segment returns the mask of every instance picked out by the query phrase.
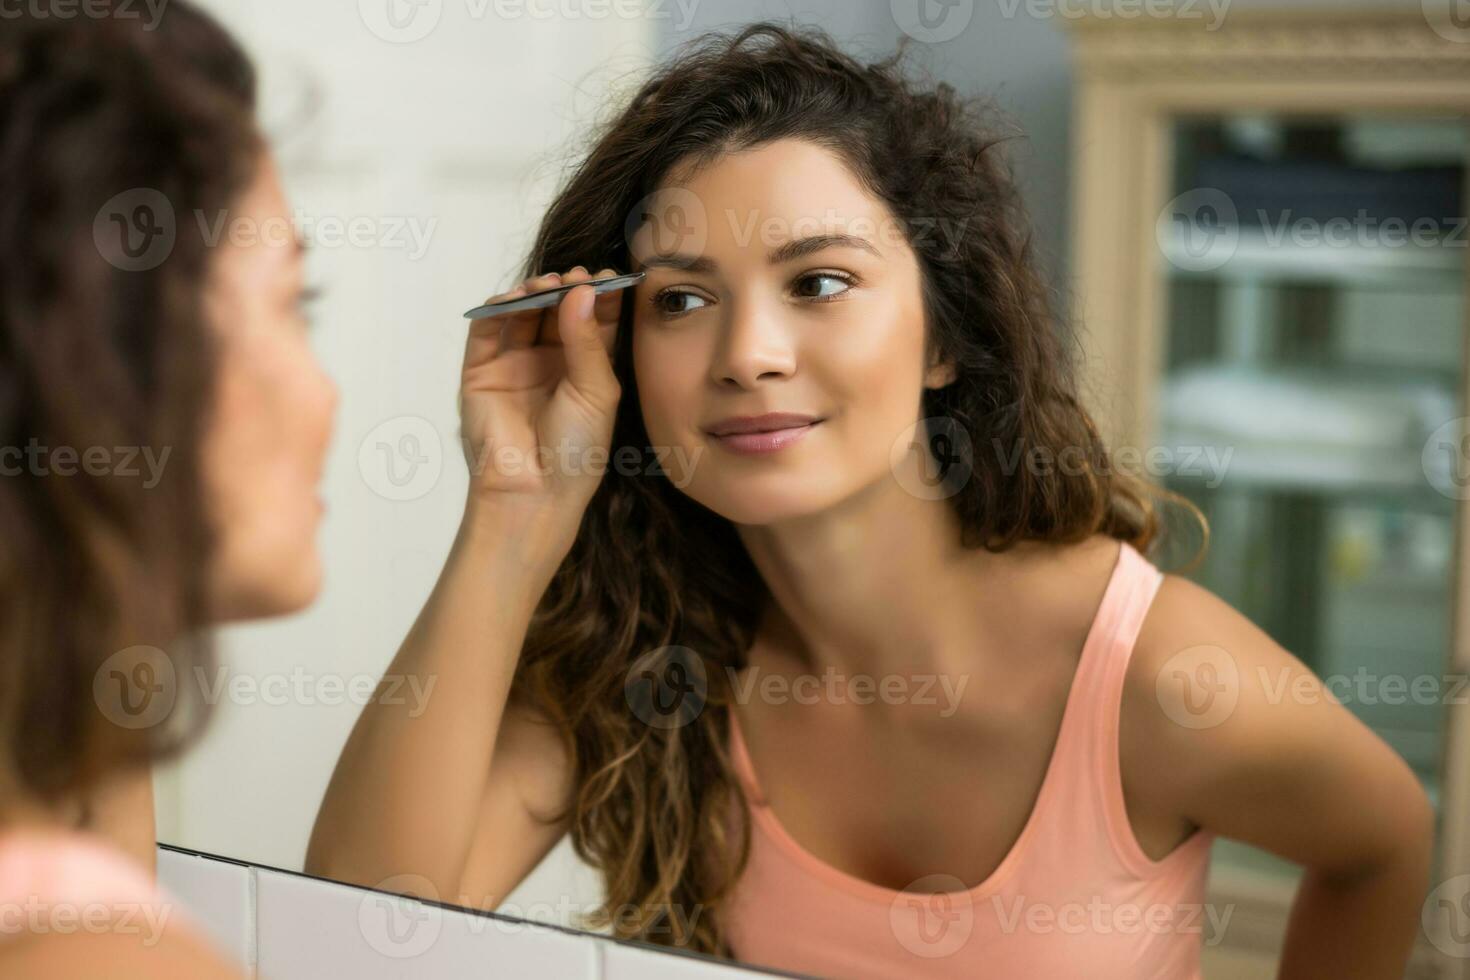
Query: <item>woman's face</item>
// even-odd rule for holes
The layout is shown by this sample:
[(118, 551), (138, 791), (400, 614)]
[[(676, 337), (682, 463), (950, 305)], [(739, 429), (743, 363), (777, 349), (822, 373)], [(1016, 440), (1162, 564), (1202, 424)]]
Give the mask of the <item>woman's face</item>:
[(273, 160), (265, 153), (254, 181), (231, 210), (228, 223), (212, 257), (205, 304), (219, 345), (217, 392), (204, 448), (205, 478), (218, 539), (210, 583), (216, 618), (223, 621), (292, 612), (309, 603), (319, 591), (322, 569), (314, 538), (323, 510), (318, 491), (337, 401), (337, 389), (320, 368), (309, 344), (303, 302), (305, 288), (303, 256)]
[[(918, 260), (888, 209), (859, 185), (836, 155), (812, 143), (787, 139), (725, 156), (690, 178), (666, 183), (647, 209), (653, 217), (632, 238), (633, 267), (648, 274), (636, 287), (633, 346), (640, 407), (651, 444), (664, 456), (664, 472), (689, 496), (738, 524), (764, 524), (824, 509), (890, 474), (890, 449), (921, 417), (922, 389), (949, 383), (948, 368), (924, 365), (925, 327)], [(771, 412), (801, 413), (820, 419), (796, 440), (772, 452), (745, 453), (707, 431), (723, 419)], [(819, 236), (851, 236), (844, 242)]]

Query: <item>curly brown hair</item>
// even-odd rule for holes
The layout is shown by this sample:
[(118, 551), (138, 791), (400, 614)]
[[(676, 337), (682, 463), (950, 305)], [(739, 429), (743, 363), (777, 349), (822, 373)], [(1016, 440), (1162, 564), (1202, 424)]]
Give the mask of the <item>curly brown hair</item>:
[[(15, 791), (47, 804), (84, 789), (108, 772), (177, 752), (197, 734), (208, 715), (207, 704), (175, 703), (166, 723), (133, 729), (109, 717), (93, 690), (100, 668), (115, 652), (144, 645), (166, 651), (176, 678), (212, 661), (206, 588), (211, 539), (197, 449), (209, 419), (215, 355), (201, 303), (210, 255), (202, 228), (185, 216), (230, 207), (252, 178), (262, 145), (254, 124), (255, 78), (251, 63), (224, 30), (188, 3), (173, 0), (157, 23), (146, 27), (115, 2), (89, 3), (87, 16), (65, 19), (34, 12), (6, 21), (0, 36), (0, 346), (0, 539), (0, 767)], [(162, 259), (139, 262), (122, 245), (108, 211), (126, 220), (143, 215), (174, 238)], [(136, 457), (145, 450), (167, 460), (160, 473), (144, 472)]]
[[(989, 100), (959, 97), (950, 85), (911, 82), (905, 75), (906, 42), (888, 59), (865, 65), (842, 53), (823, 30), (762, 21), (731, 35), (713, 32), (693, 41), (648, 79), (619, 113), (594, 131), (592, 147), (548, 209), (522, 274), (573, 268), (631, 267), (624, 217), (676, 170), (779, 139), (804, 139), (832, 151), (907, 230), (939, 215), (964, 230), (956, 241), (909, 234), (921, 267), (927, 345), (958, 369), (953, 384), (923, 390), (923, 417), (954, 420), (978, 447), (995, 445), (1071, 453), (1082, 465), (1063, 469), (991, 465), (977, 452), (964, 485), (948, 499), (961, 520), (964, 546), (1002, 552), (1020, 541), (1077, 542), (1099, 532), (1146, 549), (1163, 531), (1157, 499), (1188, 502), (1114, 467), (1078, 394), (1074, 334), (1056, 312), (1034, 262), (1026, 215), (1002, 145), (1008, 139)], [(751, 828), (728, 747), (729, 673), (742, 667), (769, 594), (730, 521), (689, 499), (662, 472), (637, 477), (610, 467), (530, 625), (511, 695), (554, 721), (573, 760), (575, 792), (568, 814), (574, 848), (605, 877), (606, 901), (589, 919), (625, 937), (730, 956), (718, 914), (747, 862)], [(706, 699), (688, 724), (660, 728), (642, 722), (624, 695), (631, 666), (661, 668), (694, 650), (709, 682)], [(609, 458), (647, 446), (631, 355), (631, 301), (626, 294), (612, 362), (623, 389)], [(633, 906), (642, 916), (614, 915)]]

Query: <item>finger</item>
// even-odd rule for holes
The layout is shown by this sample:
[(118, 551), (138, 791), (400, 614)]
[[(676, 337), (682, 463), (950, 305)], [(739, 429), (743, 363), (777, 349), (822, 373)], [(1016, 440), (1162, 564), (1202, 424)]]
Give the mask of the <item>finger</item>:
[[(506, 317), (483, 317), (471, 321), (467, 336), (464, 357), (464, 365), (467, 370), (478, 364), (491, 360), (500, 352), (500, 333)], [(487, 303), (517, 298), (526, 294), (527, 290), (524, 283), (512, 290), (487, 299)]]
[[(627, 287), (599, 294), (595, 300), (594, 309), (594, 319), (604, 328), (615, 325), (619, 318), (625, 294), (629, 291)], [(597, 278), (601, 278), (618, 275), (615, 269), (603, 269), (598, 274)]]
[[(543, 320), (548, 314), (549, 306), (538, 309), (528, 310), (502, 318), (504, 322), (500, 329), (500, 351), (533, 346), (541, 329)], [(542, 290), (561, 284), (561, 275), (553, 272), (535, 277), (527, 282), (528, 293)]]
[[(496, 335), (507, 323), (538, 315), (541, 310), (522, 310), (512, 313), (493, 314), (471, 320), (470, 327), (472, 331)], [(486, 299), (482, 305), (491, 305), (526, 296), (531, 291), (544, 288), (543, 277), (533, 277), (525, 280), (512, 289)]]
[(568, 381), (596, 404), (606, 404), (614, 399), (618, 385), (603, 335), (592, 315), (592, 308), (595, 295), (591, 287), (579, 286), (566, 297), (558, 309), (558, 323), (564, 350)]
[[(561, 343), (555, 315), (547, 315), (541, 322), (534, 343), (559, 346)], [(592, 278), (584, 266), (578, 265), (561, 277), (561, 281), (563, 285), (587, 281)], [(558, 305), (566, 302), (569, 294), (563, 294)]]

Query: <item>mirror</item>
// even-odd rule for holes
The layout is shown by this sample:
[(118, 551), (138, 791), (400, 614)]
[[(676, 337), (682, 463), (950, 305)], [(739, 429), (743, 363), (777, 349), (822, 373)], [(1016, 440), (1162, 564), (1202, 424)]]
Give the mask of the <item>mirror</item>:
[[(464, 461), (458, 398), (467, 327), (459, 312), (513, 286), (540, 227), (597, 131), (649, 70), (706, 28), (737, 28), (749, 14), (739, 3), (569, 5), (385, 0), (346, 5), (202, 2), (246, 43), (262, 73), (262, 118), (309, 251), (310, 277), (326, 289), (311, 344), (343, 392), (325, 476), (324, 592), (304, 613), (221, 629), (218, 668), (181, 679), (215, 707), (212, 726), (193, 752), (155, 772), (157, 834), (162, 845), (299, 878), (331, 876), (308, 861), (324, 795), (364, 708), (392, 702), (407, 719), (477, 688), (462, 671), (391, 673), (394, 655), (413, 632), (453, 550), (467, 540), (461, 521), (473, 483)], [(1322, 263), (1314, 249), (1296, 267), (1235, 218), (1208, 217), (1204, 246), (1190, 236), (1201, 226), (1164, 220), (1158, 242), (1137, 243), (1158, 199), (1213, 187), (1238, 209), (1257, 191), (1281, 208), (1309, 198), (1318, 179), (1296, 151), (1366, 183), (1323, 206), (1336, 210), (1411, 186), (1438, 217), (1463, 214), (1464, 116), (1449, 112), (1405, 122), (1406, 107), (1319, 111), (1309, 122), (1258, 106), (1164, 113), (1161, 100), (1120, 117), (1103, 161), (1076, 159), (1082, 288), (1100, 301), (1098, 358), (1131, 404), (1103, 421), (1136, 444), (1244, 442), (1214, 428), (1252, 398), (1321, 396), (1321, 412), (1351, 402), (1347, 376), (1371, 380), (1384, 396), (1344, 425), (1367, 436), (1393, 405), (1449, 422), (1464, 400), (1463, 253), (1433, 247)], [(1338, 446), (1339, 457), (1302, 467), (1303, 453), (1242, 461), (1218, 487), (1172, 473), (1167, 485), (1197, 503), (1215, 527), (1216, 552), (1196, 577), (1326, 674), (1346, 673), (1388, 649), (1420, 674), (1443, 667), (1462, 605), (1451, 576), (1464, 470), (1434, 470), (1402, 446)], [(1066, 281), (1067, 215), (1054, 190), (1071, 175), (1045, 168), (1065, 158), (1068, 51), (1057, 12), (963, 4), (848, 5), (831, 0), (785, 10), (796, 22), (818, 24), (866, 60), (912, 41), (938, 58), (937, 73), (964, 91), (991, 91), (1023, 78), (1006, 102), (1033, 136), (1024, 187), (1040, 220), (1036, 261), (1054, 281)], [(602, 879), (562, 836), (501, 896), (434, 869), (409, 867), (352, 886), (411, 896), (485, 918), (599, 932), (582, 920), (602, 899)], [(760, 829), (812, 876), (888, 905), (888, 944), (954, 967), (947, 922), (964, 921), (984, 889), (943, 873), (895, 883), (909, 855), (866, 853), (866, 879), (807, 848), (767, 811)], [(754, 674), (711, 678), (687, 648), (667, 643), (632, 663), (617, 710), (656, 732), (691, 724), (719, 689), (754, 690)], [(1466, 742), (1449, 711), (1374, 706), (1360, 718), (1412, 766), (1441, 814), (1467, 801), (1449, 773)], [(899, 695), (948, 716), (974, 677), (938, 673)], [(659, 198), (624, 234), (647, 247), (690, 215)], [(667, 330), (636, 352), (623, 331), (614, 363), (686, 352), (699, 333)], [(1389, 305), (1418, 310), (1421, 344), (1387, 343), (1373, 327)], [(1108, 128), (1125, 95), (1080, 99), (1078, 145)], [(487, 746), (449, 736), (415, 748), (424, 758), (484, 761)], [(730, 738), (733, 766), (811, 750)], [(465, 609), (513, 620), (515, 597), (488, 589)], [(817, 765), (806, 773), (847, 791), (854, 836), (864, 833), (858, 789)], [(941, 493), (958, 453), (905, 489), (915, 499)], [(594, 660), (558, 662), (548, 639), (542, 681), (602, 667)], [(651, 313), (652, 287), (620, 298), (621, 326)], [(964, 237), (965, 223), (946, 213), (908, 232)], [(632, 245), (638, 265), (669, 268), (688, 255)], [(1260, 852), (1223, 843), (1218, 853), (1243, 868), (1265, 864)], [(575, 252), (577, 222), (564, 221), (545, 249)], [(487, 809), (538, 796), (546, 787), (510, 785)], [(652, 764), (637, 772), (654, 803), (665, 772)], [(1130, 160), (1154, 182), (1118, 194), (1107, 181), (1132, 181)], [(416, 835), (433, 834), (438, 813), (402, 817)], [(1212, 266), (1221, 221), (1235, 232), (1228, 256)], [(1184, 837), (1201, 867), (1210, 862), (1210, 837)], [(773, 652), (789, 637), (776, 619), (760, 624)], [(414, 808), (407, 779), (403, 798), (376, 801), (382, 810)], [(615, 595), (646, 568), (594, 586)], [(927, 807), (956, 810), (954, 797), (915, 795)], [(1147, 43), (1134, 53), (1145, 67), (1165, 48)], [(738, 176), (711, 168), (721, 187), (748, 187)], [(1225, 924), (1209, 917), (1202, 940), (1217, 943)], [(1112, 284), (1141, 294), (1110, 306)], [(319, 838), (351, 825), (349, 806)], [(1384, 176), (1389, 160), (1425, 171)], [(997, 883), (1016, 865), (996, 854)], [(746, 317), (751, 338), (770, 319)], [(728, 508), (762, 505), (756, 491)], [(753, 455), (765, 448), (717, 436)], [(1177, 36), (1179, 64), (1195, 56)], [(1430, 22), (1398, 27), (1434, 35)], [(749, 629), (768, 609), (751, 605)], [(792, 173), (810, 162), (792, 152)], [(662, 914), (687, 915), (677, 900)]]
[[(447, 680), (407, 677), (389, 691), (377, 686), (434, 587), (460, 522), (469, 483), (460, 443), (457, 391), (467, 328), (460, 311), (513, 286), (542, 216), (596, 121), (659, 59), (701, 30), (739, 25), (747, 13), (740, 4), (641, 3), (571, 9), (565, 4), (410, 3), (302, 4), (285, 0), (200, 0), (246, 46), (260, 72), (262, 120), (308, 252), (309, 277), (323, 290), (310, 341), (342, 393), (323, 485), (326, 510), (318, 542), (325, 566), (321, 597), (299, 615), (226, 627), (218, 631), (220, 662), (209, 674), (182, 678), (214, 707), (209, 730), (188, 755), (155, 771), (157, 837), (163, 845), (284, 872), (302, 874), (314, 821), (338, 757), (365, 704), (374, 697), (401, 699), (412, 715), (431, 698), (446, 696)], [(475, 910), (574, 928), (599, 901), (603, 883), (563, 838), (509, 895), (425, 894), (424, 880), (409, 873), (368, 883)], [(822, 12), (790, 10), (797, 23), (819, 21), (857, 50), (891, 48), (901, 32), (887, 11), (830, 2)]]

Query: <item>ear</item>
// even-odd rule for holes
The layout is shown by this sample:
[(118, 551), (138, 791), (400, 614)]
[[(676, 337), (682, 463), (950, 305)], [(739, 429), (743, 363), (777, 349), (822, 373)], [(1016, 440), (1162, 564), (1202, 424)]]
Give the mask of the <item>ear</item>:
[(926, 372), (924, 384), (926, 388), (944, 388), (956, 380), (957, 372), (952, 362), (946, 361), (929, 366)]

